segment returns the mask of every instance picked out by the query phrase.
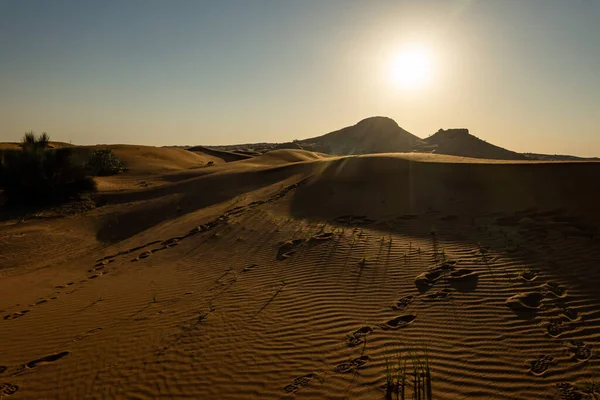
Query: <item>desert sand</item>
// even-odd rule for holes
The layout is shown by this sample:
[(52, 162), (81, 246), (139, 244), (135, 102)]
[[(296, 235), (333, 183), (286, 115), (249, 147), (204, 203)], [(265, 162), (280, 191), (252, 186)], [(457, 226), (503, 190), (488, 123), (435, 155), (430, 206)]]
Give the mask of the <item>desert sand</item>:
[(416, 153), (333, 157), (302, 150), (279, 150), (229, 163), (217, 154), (141, 146), (111, 146), (129, 169), (118, 176), (98, 178), (97, 208), (73, 215), (19, 220), (3, 218), (0, 224), (0, 395), (20, 399), (385, 399), (386, 361), (413, 352), (428, 354), (434, 399), (552, 399), (593, 398), (591, 385), (600, 383), (600, 361), (596, 352), (600, 334), (600, 240), (598, 235), (600, 162), (505, 162)]

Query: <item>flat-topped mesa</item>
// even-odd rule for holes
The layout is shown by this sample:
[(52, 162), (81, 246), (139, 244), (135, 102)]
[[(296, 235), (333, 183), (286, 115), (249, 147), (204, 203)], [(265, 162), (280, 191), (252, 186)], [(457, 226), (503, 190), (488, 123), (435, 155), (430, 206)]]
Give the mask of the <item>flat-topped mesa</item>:
[(448, 129), (439, 129), (434, 135), (434, 136), (439, 134), (440, 135), (452, 136), (457, 135), (462, 135), (467, 136), (465, 135), (470, 135), (469, 130), (466, 128), (452, 128)]
[(467, 128), (453, 128), (451, 129), (441, 129), (431, 136), (424, 140), (429, 144), (435, 146), (435, 152), (439, 154), (444, 154), (467, 157), (493, 159), (514, 160), (523, 160), (527, 158), (521, 154), (507, 150), (489, 143), (471, 134)]

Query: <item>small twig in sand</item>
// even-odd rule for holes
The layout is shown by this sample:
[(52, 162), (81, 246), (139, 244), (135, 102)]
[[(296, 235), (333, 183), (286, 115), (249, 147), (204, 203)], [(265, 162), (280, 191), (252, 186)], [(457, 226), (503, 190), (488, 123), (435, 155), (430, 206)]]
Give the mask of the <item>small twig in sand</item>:
[(256, 316), (269, 305), (282, 290), (286, 283), (284, 280), (282, 280), (280, 286), (276, 292), (273, 295), (261, 308), (257, 313), (255, 316)]

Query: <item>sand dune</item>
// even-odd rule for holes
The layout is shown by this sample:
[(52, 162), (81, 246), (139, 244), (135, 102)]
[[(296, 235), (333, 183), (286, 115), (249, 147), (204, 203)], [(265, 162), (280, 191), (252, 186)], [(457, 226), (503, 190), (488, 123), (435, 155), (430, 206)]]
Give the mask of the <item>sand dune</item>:
[(322, 153), (318, 153), (302, 150), (293, 150), (284, 149), (280, 150), (274, 150), (252, 158), (243, 162), (245, 163), (261, 165), (270, 165), (292, 163), (304, 161), (312, 161), (330, 157), (329, 155)]
[(126, 145), (101, 145), (99, 146), (92, 146), (91, 148), (111, 149), (125, 164), (130, 169), (135, 169), (135, 173), (139, 175), (146, 173), (149, 174), (154, 174), (166, 171), (175, 171), (193, 168), (211, 161), (214, 163), (222, 162), (217, 158), (206, 154), (189, 152), (182, 149), (161, 148), (150, 146)]
[[(0, 142), (0, 150), (11, 149), (20, 149), (21, 147), (21, 143), (19, 142)], [(74, 145), (67, 143), (63, 142), (59, 142), (51, 141), (49, 143), (50, 148), (74, 147)]]
[(429, 355), (434, 399), (551, 399), (584, 398), (600, 365), (596, 352), (600, 333), (598, 190), (593, 183), (600, 172), (600, 163), (503, 163), (427, 154), (330, 157), (305, 151), (282, 150), (241, 161), (204, 166), (211, 156), (193, 155), (178, 162), (183, 154), (153, 148), (137, 152), (117, 147), (133, 167), (121, 179), (156, 182), (144, 187), (128, 184), (98, 193), (99, 208), (61, 219), (4, 222), (0, 230), (0, 392), (15, 399), (96, 398), (283, 399), (384, 399), (386, 360), (418, 351)]
[(192, 152), (205, 154), (217, 158), (223, 162), (232, 162), (247, 159), (252, 157), (251, 155), (235, 152), (220, 150), (211, 149), (203, 146), (195, 146), (187, 149)]
[(95, 146), (86, 146), (78, 147), (79, 151), (87, 152), (97, 149), (110, 149), (118, 158), (122, 160), (127, 170), (124, 173), (114, 176), (96, 178), (101, 191), (127, 190), (159, 185), (164, 182), (164, 176), (174, 172), (207, 167), (209, 163), (214, 164), (224, 163), (223, 159), (199, 152), (192, 152), (175, 148), (162, 148), (150, 146), (126, 145), (99, 145)]

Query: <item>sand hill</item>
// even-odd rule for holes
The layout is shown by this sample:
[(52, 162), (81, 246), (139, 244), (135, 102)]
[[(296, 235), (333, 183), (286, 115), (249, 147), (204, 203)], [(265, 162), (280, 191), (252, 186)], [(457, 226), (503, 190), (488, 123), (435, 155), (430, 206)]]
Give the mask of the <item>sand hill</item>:
[[(21, 143), (19, 142), (3, 142), (1, 143), (0, 144), (0, 150), (8, 150), (21, 149)], [(48, 147), (53, 148), (74, 147), (74, 145), (68, 143), (51, 141)]]
[(251, 158), (252, 155), (245, 154), (240, 152), (235, 152), (220, 150), (213, 149), (202, 146), (195, 146), (187, 149), (189, 151), (193, 152), (200, 153), (221, 159), (224, 162), (230, 162), (242, 160), (246, 159)]
[(124, 163), (126, 171), (116, 176), (100, 177), (96, 178), (100, 191), (130, 190), (160, 185), (166, 182), (170, 173), (187, 171), (207, 167), (209, 163), (216, 165), (224, 162), (221, 158), (201, 152), (192, 152), (181, 149), (171, 148), (160, 148), (151, 146), (129, 145), (98, 145), (94, 146), (78, 146), (75, 152), (88, 153), (97, 149), (110, 149)]
[[(300, 150), (279, 150), (245, 160), (207, 164), (213, 155), (141, 146), (116, 146), (113, 150), (125, 159), (129, 170), (122, 176), (105, 178), (128, 182), (116, 189), (106, 184), (96, 196), (99, 207), (77, 215), (51, 219), (3, 220), (0, 232), (0, 393), (19, 399), (98, 398), (279, 399), (384, 399), (386, 374), (391, 362), (418, 353), (428, 358), (434, 399), (548, 399), (589, 398), (600, 366), (596, 352), (600, 338), (600, 275), (597, 270), (600, 260), (598, 193), (593, 183), (600, 172), (600, 163), (493, 161), (429, 154), (386, 154), (333, 157)], [(406, 398), (412, 398), (414, 388), (406, 386)]]

